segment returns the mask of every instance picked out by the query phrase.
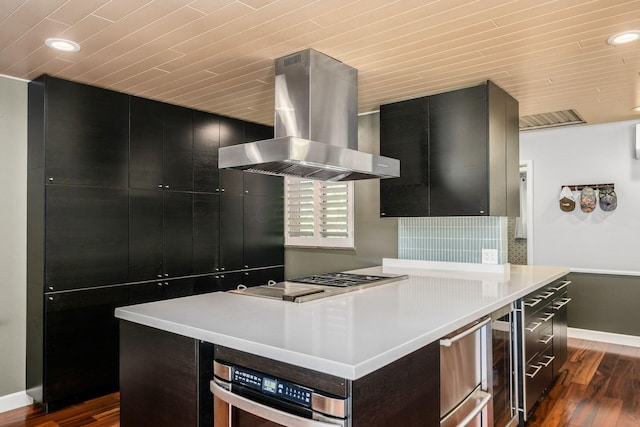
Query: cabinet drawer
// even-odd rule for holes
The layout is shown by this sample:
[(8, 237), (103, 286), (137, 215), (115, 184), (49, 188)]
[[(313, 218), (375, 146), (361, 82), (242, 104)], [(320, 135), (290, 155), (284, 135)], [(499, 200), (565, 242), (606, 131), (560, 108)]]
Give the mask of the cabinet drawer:
[(552, 354), (552, 347), (550, 345), (535, 358), (533, 362), (527, 364), (525, 375), (525, 409), (528, 413), (533, 406), (551, 383), (553, 378), (553, 363), (554, 357)]

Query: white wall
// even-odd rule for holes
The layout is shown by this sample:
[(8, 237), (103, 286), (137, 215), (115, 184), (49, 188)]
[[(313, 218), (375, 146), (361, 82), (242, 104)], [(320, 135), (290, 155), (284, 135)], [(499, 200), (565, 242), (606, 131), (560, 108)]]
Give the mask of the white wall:
[[(533, 183), (534, 265), (561, 265), (571, 268), (585, 270), (605, 270), (613, 272), (635, 272), (640, 275), (640, 161), (634, 158), (635, 136), (635, 125), (639, 120), (598, 125), (576, 126), (537, 131), (521, 132), (520, 137), (520, 159), (533, 161)], [(580, 211), (578, 193), (574, 193), (577, 200), (576, 210), (568, 213), (559, 210), (558, 199), (562, 185), (596, 184), (597, 183), (614, 183), (618, 199), (618, 208), (611, 212), (604, 212), (598, 207), (591, 214)]]
[(26, 215), (27, 175), (27, 83), (0, 76), (0, 184), (0, 252), (0, 396), (24, 390), (25, 385), (26, 300)]

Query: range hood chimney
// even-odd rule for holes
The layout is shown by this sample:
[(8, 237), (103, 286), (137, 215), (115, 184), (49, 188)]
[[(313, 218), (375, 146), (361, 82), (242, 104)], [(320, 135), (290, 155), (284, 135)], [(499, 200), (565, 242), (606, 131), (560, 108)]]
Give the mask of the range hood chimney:
[(271, 139), (219, 148), (219, 169), (237, 169), (265, 174), (289, 176), (328, 181), (343, 181), (365, 179), (399, 177), (400, 167), (399, 160), (357, 151), (358, 126), (357, 109), (357, 70), (310, 48), (275, 60), (275, 137)]

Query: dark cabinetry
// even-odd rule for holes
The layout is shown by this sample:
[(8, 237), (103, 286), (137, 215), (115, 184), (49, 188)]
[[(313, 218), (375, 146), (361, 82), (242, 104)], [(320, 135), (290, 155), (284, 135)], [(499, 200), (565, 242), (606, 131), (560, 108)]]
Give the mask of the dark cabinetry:
[(129, 184), (131, 188), (140, 188), (147, 189), (160, 188), (183, 191), (189, 191), (193, 189), (193, 172), (194, 130), (193, 125), (192, 110), (137, 97), (130, 97), (130, 171)]
[(522, 373), (520, 394), (521, 398), (520, 405), (523, 409), (524, 419), (538, 401), (558, 376), (561, 368), (567, 359), (567, 327), (566, 323), (567, 305), (570, 300), (567, 296), (567, 287), (570, 282), (566, 278), (562, 278), (527, 296), (517, 303), (521, 314), (520, 325), (523, 353), (520, 360)]
[[(243, 143), (245, 133), (250, 140), (270, 137), (272, 128), (44, 76), (29, 83), (27, 342), (27, 389), (34, 399), (48, 409), (118, 388), (117, 330), (113, 314), (114, 307), (230, 289), (251, 280), (282, 279), (284, 245), (274, 237), (282, 234), (283, 218), (278, 218), (278, 205), (282, 213), (282, 180), (268, 176), (243, 179), (243, 172), (218, 172), (217, 155), (218, 146)], [(244, 220), (245, 212), (251, 212), (251, 220)], [(253, 199), (245, 203), (245, 195)]]
[(388, 217), (409, 216), (427, 216), (429, 211), (429, 97), (425, 97), (412, 100), (380, 106), (380, 155), (400, 159), (400, 178), (386, 179), (380, 181), (380, 215)]
[(46, 204), (45, 271), (47, 291), (57, 291), (126, 282), (128, 274), (128, 224), (128, 202), (127, 189), (95, 187), (46, 185)]
[(213, 425), (213, 406), (208, 389), (208, 382), (213, 375), (213, 345), (201, 342), (185, 337), (122, 321), (120, 327), (122, 360), (120, 371), (120, 385), (121, 393), (120, 420), (122, 426), (209, 426)]
[(46, 113), (42, 119), (48, 142), (43, 146), (47, 181), (58, 184), (126, 188), (128, 183), (128, 96), (123, 94), (85, 85), (81, 85), (44, 75), (32, 84), (46, 86), (46, 95), (39, 99), (31, 98), (30, 102), (38, 102)]
[(519, 209), (518, 102), (493, 83), (489, 81), (482, 85), (381, 106), (380, 110), (381, 128), (381, 154), (398, 158), (401, 163), (401, 177), (381, 181), (381, 216), (473, 216), (478, 215), (517, 216)]
[(83, 397), (118, 390), (118, 322), (113, 316), (114, 308), (128, 304), (128, 295), (126, 287), (115, 287), (47, 295), (44, 300), (46, 322), (44, 329), (44, 370), (47, 378), (45, 386), (43, 400), (51, 403), (48, 410)]

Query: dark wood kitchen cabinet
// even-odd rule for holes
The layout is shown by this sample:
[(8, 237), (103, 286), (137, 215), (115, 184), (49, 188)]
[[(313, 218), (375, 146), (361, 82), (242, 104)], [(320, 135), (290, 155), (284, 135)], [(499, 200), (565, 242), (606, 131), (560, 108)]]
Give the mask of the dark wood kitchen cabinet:
[(243, 241), (244, 237), (243, 220), (243, 208), (244, 198), (242, 194), (233, 194), (225, 193), (220, 195), (219, 261), (220, 259), (219, 270), (222, 271), (243, 270), (244, 266), (244, 262)]
[(166, 277), (173, 277), (186, 276), (192, 274), (193, 244), (193, 194), (184, 192), (163, 191), (163, 272)]
[(429, 98), (425, 97), (417, 99), (380, 106), (380, 155), (400, 159), (400, 178), (380, 180), (380, 216), (385, 217), (410, 216), (428, 216), (429, 208)]
[[(245, 194), (260, 198), (261, 206), (248, 201), (248, 213), (255, 206), (267, 208), (269, 196), (280, 201), (282, 189), (272, 177), (258, 176), (245, 180), (243, 171), (218, 171), (218, 148), (250, 140), (269, 138), (273, 132), (270, 127), (100, 89), (43, 75), (29, 84), (28, 151), (27, 290), (27, 390), (46, 409), (104, 393), (102, 373), (113, 383), (114, 365), (117, 371), (117, 344), (114, 348), (113, 311), (114, 307), (231, 289), (251, 278), (282, 279), (284, 245), (272, 246), (268, 255), (277, 265), (265, 265), (262, 247), (249, 247), (261, 231), (275, 232), (273, 228), (248, 226), (254, 240), (244, 241)], [(78, 349), (71, 340), (74, 333), (89, 346), (105, 350), (88, 367), (77, 360), (77, 355), (89, 354), (90, 349)], [(76, 365), (88, 382), (83, 383), (64, 366)], [(256, 273), (244, 265), (260, 266)], [(95, 337), (104, 337), (104, 343), (94, 343)]]
[(171, 279), (159, 279), (155, 282), (147, 283), (132, 284), (128, 286), (129, 297), (128, 304), (138, 304), (163, 300), (172, 298), (176, 298), (193, 295), (195, 292), (195, 279), (190, 276), (185, 278)]
[(114, 308), (128, 304), (128, 293), (125, 286), (104, 288), (76, 291), (44, 296), (44, 329), (43, 346), (44, 352), (41, 358), (43, 376), (39, 378), (29, 378), (32, 384), (38, 384), (42, 387), (43, 399), (47, 410), (54, 409), (81, 398), (114, 391), (118, 389), (118, 352), (119, 344), (118, 323), (113, 314)]
[(245, 194), (244, 198), (243, 231), (244, 268), (256, 268), (274, 265), (284, 265), (284, 252), (278, 249), (284, 246), (284, 201), (282, 197), (278, 197)]
[(218, 151), (220, 144), (220, 116), (199, 111), (193, 111), (193, 160), (194, 192), (213, 193), (219, 192), (220, 188), (218, 166)]
[(181, 191), (191, 191), (193, 187), (193, 160), (194, 144), (193, 140), (194, 132), (192, 110), (155, 101), (131, 96), (130, 107), (130, 139), (129, 143), (130, 159), (129, 184), (131, 188), (150, 189), (160, 188)]
[(207, 193), (194, 193), (193, 208), (193, 274), (200, 274), (219, 271), (220, 261), (219, 249), (220, 231), (220, 195)]
[(381, 107), (381, 153), (401, 160), (401, 177), (381, 181), (381, 216), (517, 216), (519, 212), (518, 102), (491, 81), (481, 85), (396, 103)]
[(46, 196), (45, 269), (47, 291), (58, 291), (128, 282), (128, 193), (126, 189), (113, 188), (46, 185)]
[(49, 76), (43, 76), (30, 83), (34, 89), (29, 101), (29, 107), (40, 111), (39, 117), (32, 116), (33, 120), (39, 120), (42, 131), (46, 133), (46, 139), (38, 149), (43, 151), (39, 157), (46, 168), (46, 178), (48, 182), (57, 184), (124, 188), (128, 187), (128, 95), (85, 85), (81, 85)]
[(131, 189), (129, 195), (129, 267), (130, 281), (155, 280), (159, 278), (171, 278), (191, 275), (193, 270), (193, 194), (189, 192), (180, 192), (157, 190), (145, 190)]
[(122, 321), (120, 327), (122, 360), (121, 364), (120, 383), (121, 391), (120, 420), (121, 426), (163, 426), (208, 427), (213, 425), (213, 402), (208, 388), (208, 384), (213, 375), (213, 345), (188, 338), (128, 322)]

